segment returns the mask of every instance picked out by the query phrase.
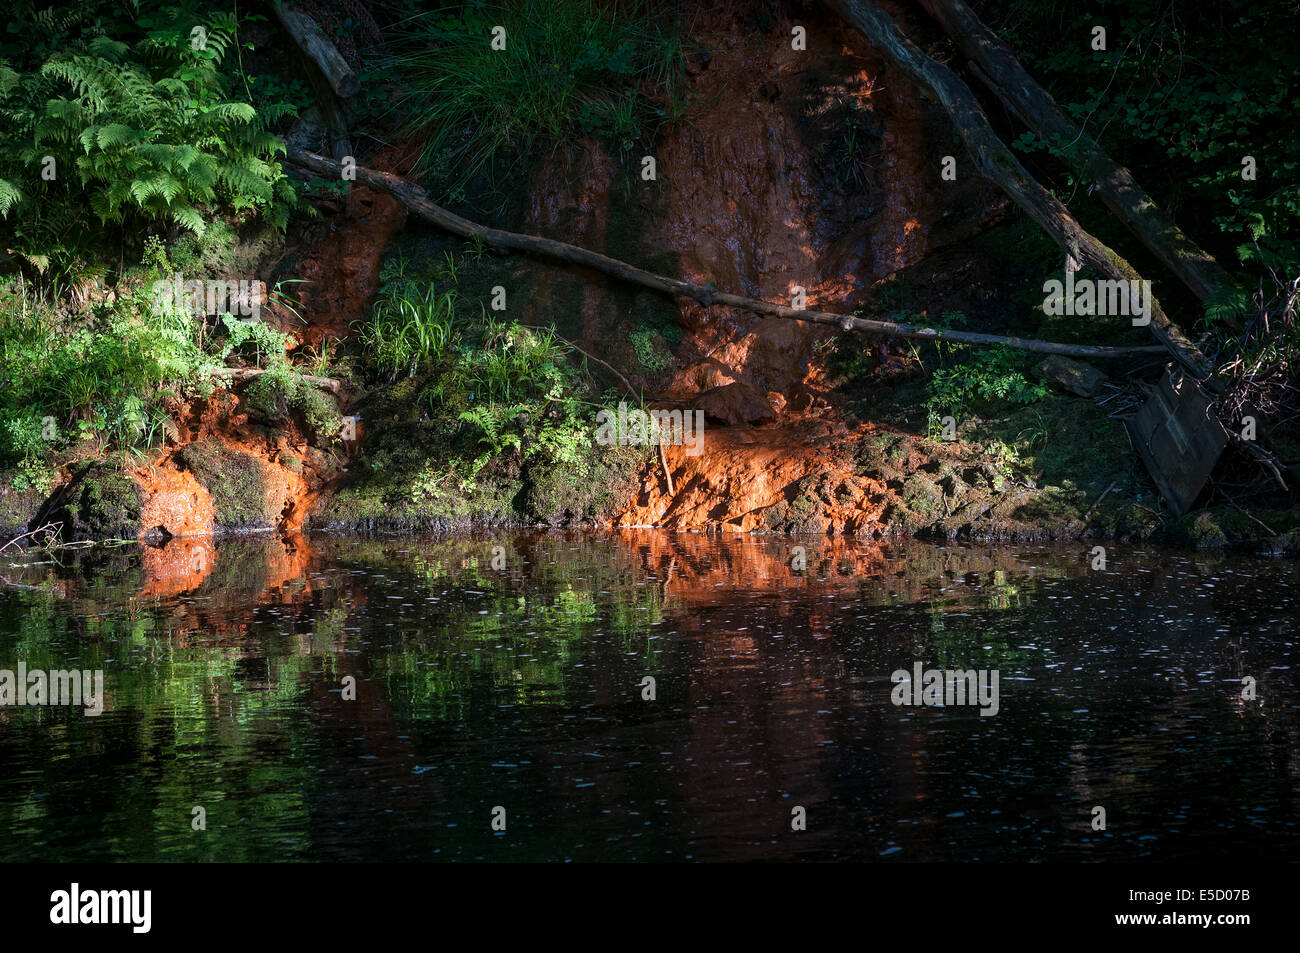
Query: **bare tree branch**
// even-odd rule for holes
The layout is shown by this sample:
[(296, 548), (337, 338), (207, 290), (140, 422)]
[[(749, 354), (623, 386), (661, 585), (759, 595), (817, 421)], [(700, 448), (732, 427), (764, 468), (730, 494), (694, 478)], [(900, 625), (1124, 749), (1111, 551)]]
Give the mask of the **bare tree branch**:
[[(1163, 346), (1114, 347), (1066, 344), (1016, 337), (924, 327), (814, 310), (802, 310), (714, 290), (706, 285), (694, 284), (645, 271), (627, 263), (584, 248), (544, 238), (514, 233), (479, 225), (454, 214), (429, 201), (423, 189), (408, 180), (392, 174), (358, 166), (354, 169), (357, 182), (394, 196), (419, 217), (465, 239), (479, 239), (492, 246), (522, 252), (589, 268), (610, 276), (667, 294), (690, 298), (705, 305), (727, 305), (767, 315), (901, 337), (987, 346), (1000, 345), (1035, 352), (1080, 357), (1109, 358), (1165, 351)], [(330, 178), (340, 178), (343, 169), (338, 163), (314, 153), (302, 152), (288, 155), (286, 161)]]

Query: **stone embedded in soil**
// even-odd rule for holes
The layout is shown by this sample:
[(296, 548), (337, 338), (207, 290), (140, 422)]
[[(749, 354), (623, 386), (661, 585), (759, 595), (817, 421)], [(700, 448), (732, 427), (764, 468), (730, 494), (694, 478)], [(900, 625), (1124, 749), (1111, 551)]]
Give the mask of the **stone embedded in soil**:
[(1104, 373), (1084, 362), (1059, 355), (1052, 355), (1039, 363), (1032, 369), (1037, 377), (1056, 385), (1061, 389), (1076, 396), (1090, 398), (1097, 394), (1106, 378)]
[(771, 422), (776, 419), (776, 413), (770, 402), (747, 385), (739, 381), (711, 388), (695, 397), (689, 402), (690, 409), (703, 411), (707, 420), (729, 425), (746, 424), (754, 425)]

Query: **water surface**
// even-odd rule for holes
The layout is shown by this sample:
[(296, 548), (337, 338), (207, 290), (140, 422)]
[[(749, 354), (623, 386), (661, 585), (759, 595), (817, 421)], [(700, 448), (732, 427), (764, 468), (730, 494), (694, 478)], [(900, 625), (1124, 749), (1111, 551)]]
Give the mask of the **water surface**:
[[(1106, 571), (1090, 570), (1087, 548), (942, 546), (641, 532), (611, 535), (548, 534), (423, 540), (267, 539), (72, 553), (60, 564), (0, 556), (0, 668), (103, 669), (107, 700), (99, 718), (68, 708), (0, 708), (0, 858), (7, 860), (1088, 860), (1297, 857), (1297, 563), (1112, 545)], [(929, 667), (998, 670), (1001, 710), (986, 718), (974, 707), (895, 707), (889, 674), (919, 661)], [(1255, 678), (1258, 700), (1242, 700), (1242, 676)], [(791, 831), (792, 808), (806, 809), (807, 830)], [(792, 570), (793, 545), (804, 546), (807, 569)], [(1092, 829), (1093, 807), (1106, 808), (1106, 831)], [(505, 807), (506, 831), (490, 827), (495, 806)], [(192, 830), (195, 806), (205, 808), (207, 830)], [(654, 678), (655, 701), (643, 699), (645, 677)], [(345, 676), (355, 678), (356, 700), (345, 699)]]

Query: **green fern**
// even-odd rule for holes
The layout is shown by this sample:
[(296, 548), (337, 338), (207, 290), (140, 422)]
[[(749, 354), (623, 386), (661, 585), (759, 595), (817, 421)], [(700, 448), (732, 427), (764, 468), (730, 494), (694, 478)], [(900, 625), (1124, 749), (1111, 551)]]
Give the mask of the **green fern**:
[(1204, 314), (1207, 322), (1214, 323), (1236, 320), (1247, 312), (1251, 304), (1250, 297), (1243, 289), (1234, 286), (1220, 285), (1214, 289), (1204, 302)]
[[(285, 149), (271, 127), (294, 109), (283, 103), (259, 112), (250, 104), (230, 96), (220, 67), (224, 55), (236, 45), (236, 21), (228, 14), (205, 19), (205, 49), (193, 50), (187, 16), (177, 7), (166, 26), (153, 21), (144, 37), (131, 44), (107, 35), (95, 35), (82, 45), (71, 42), (26, 73), (0, 61), (0, 119), (8, 132), (0, 148), (0, 218), (18, 217), (20, 238), (23, 218), (59, 208), (66, 225), (75, 225), (81, 209), (89, 209), (102, 223), (129, 225), (134, 220), (170, 221), (200, 237), (217, 210), (260, 213), (275, 226), (283, 228), (297, 195), (276, 159)], [(67, 30), (67, 24), (50, 20), (50, 30)], [(53, 159), (54, 180), (41, 176)]]

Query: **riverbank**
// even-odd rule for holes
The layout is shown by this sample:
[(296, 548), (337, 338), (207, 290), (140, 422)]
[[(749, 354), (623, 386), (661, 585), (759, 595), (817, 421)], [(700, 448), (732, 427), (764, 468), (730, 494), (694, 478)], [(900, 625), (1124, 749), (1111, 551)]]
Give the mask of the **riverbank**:
[[(0, 545), (8, 540), (219, 539), (251, 534), (362, 534), (533, 527), (639, 528), (797, 538), (1146, 541), (1283, 554), (1300, 552), (1300, 510), (1294, 499), (1296, 437), (1260, 414), (1260, 428), (1280, 464), (1273, 479), (1234, 436), (1193, 511), (1179, 516), (1161, 499), (1124, 430), (1163, 362), (1134, 357), (1051, 362), (1020, 351), (893, 338), (654, 292), (610, 277), (462, 240), (423, 222), (390, 192), (310, 175), (279, 160), (262, 171), (302, 200), (280, 229), (245, 213), (215, 209), (204, 231), (127, 236), (114, 271), (87, 269), (69, 293), (38, 291), (23, 272), (3, 287), (1, 375), (15, 396), (0, 425)], [(975, 175), (935, 178), (936, 159), (954, 148), (952, 120), (901, 71), (827, 9), (692, 6), (689, 24), (610, 21), (577, 52), (601, 68), (581, 78), (586, 111), (545, 132), (518, 131), (550, 145), (516, 155), (503, 147), (453, 184), (443, 174), (461, 144), (446, 128), (372, 112), (352, 158), (363, 168), (428, 186), (449, 209), (484, 225), (575, 245), (722, 292), (931, 327), (1109, 348), (1150, 342), (1126, 321), (1066, 319), (1043, 305), (1044, 277), (1060, 271), (1061, 252), (990, 183)], [(260, 315), (157, 315), (146, 300), (152, 283), (184, 274), (209, 283), (262, 283)], [(621, 404), (700, 415), (701, 445), (601, 445), (597, 415)], [(318, 108), (295, 119), (265, 110), (293, 153), (331, 148)], [(369, 39), (384, 89), (408, 91), (444, 66), (393, 65), (375, 27)], [(287, 91), (292, 78), (273, 30), (249, 24), (261, 50), (246, 68)], [(796, 27), (836, 40), (809, 56), (786, 40)], [(637, 114), (627, 128), (603, 111), (616, 90)], [(1197, 322), (1201, 303), (1170, 294), (1167, 301)], [(353, 70), (371, 63), (351, 40), (344, 57)], [(450, 53), (477, 49), (438, 33)], [(527, 73), (520, 95), (536, 93), (540, 78)]]

